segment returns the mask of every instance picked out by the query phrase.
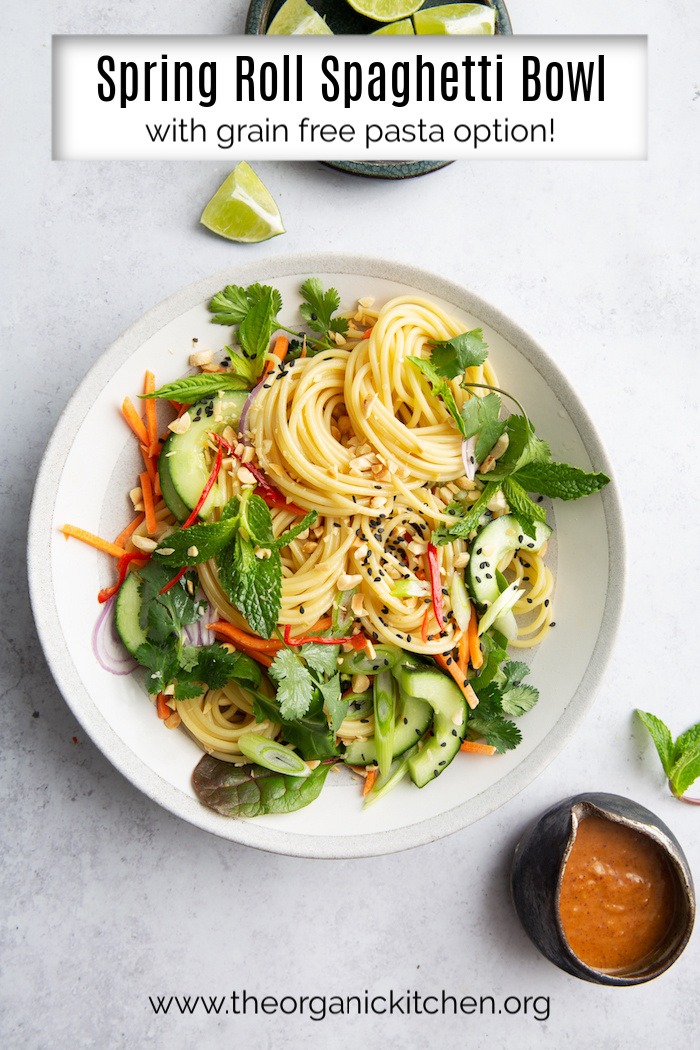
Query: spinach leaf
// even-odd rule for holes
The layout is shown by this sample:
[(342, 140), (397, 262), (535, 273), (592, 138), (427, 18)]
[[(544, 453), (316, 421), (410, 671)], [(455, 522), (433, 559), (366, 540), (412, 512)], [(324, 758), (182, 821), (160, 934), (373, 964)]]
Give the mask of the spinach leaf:
[(227, 817), (253, 817), (265, 814), (288, 813), (305, 807), (319, 796), (331, 765), (320, 765), (307, 777), (293, 777), (277, 773), (256, 765), (237, 767), (207, 755), (200, 760), (193, 773), (192, 784), (198, 799), (206, 806)]

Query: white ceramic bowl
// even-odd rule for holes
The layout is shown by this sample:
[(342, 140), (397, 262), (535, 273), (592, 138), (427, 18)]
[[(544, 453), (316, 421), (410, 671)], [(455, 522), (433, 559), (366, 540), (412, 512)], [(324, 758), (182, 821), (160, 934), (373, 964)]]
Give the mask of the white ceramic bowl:
[(62, 416), (47, 449), (37, 482), (30, 524), (28, 559), (31, 598), (40, 637), (55, 679), (78, 721), (111, 762), (149, 797), (191, 823), (225, 838), (278, 853), (317, 857), (351, 857), (387, 853), (429, 842), (455, 831), (497, 809), (530, 783), (562, 748), (589, 707), (611, 649), (621, 606), (624, 558), (621, 516), (613, 483), (599, 495), (555, 506), (556, 545), (551, 546), (557, 585), (554, 598), (556, 627), (532, 657), (532, 682), (540, 688), (540, 703), (520, 721), (524, 741), (516, 750), (498, 758), (459, 755), (445, 776), (421, 790), (404, 782), (382, 802), (363, 812), (357, 781), (344, 771), (329, 775), (319, 800), (296, 813), (245, 820), (226, 819), (198, 803), (189, 780), (201, 753), (185, 733), (164, 730), (144, 692), (140, 673), (118, 678), (101, 669), (93, 654), (91, 636), (98, 614), (96, 591), (114, 580), (111, 560), (76, 541), (67, 542), (58, 530), (66, 520), (110, 538), (129, 520), (128, 493), (140, 468), (135, 444), (118, 411), (124, 396), (137, 396), (148, 367), (162, 384), (185, 371), (194, 336), (200, 348), (223, 348), (231, 330), (211, 324), (206, 301), (227, 283), (274, 283), (286, 303), (281, 317), (295, 318), (300, 281), (311, 274), (338, 288), (344, 307), (366, 294), (380, 302), (409, 290), (434, 298), (464, 320), (466, 329), (482, 325), (500, 381), (521, 400), (555, 457), (585, 468), (610, 472), (608, 460), (583, 406), (555, 365), (525, 333), (493, 307), (439, 276), (384, 260), (342, 255), (316, 255), (274, 259), (221, 272), (182, 290), (146, 314), (108, 349), (78, 388)]

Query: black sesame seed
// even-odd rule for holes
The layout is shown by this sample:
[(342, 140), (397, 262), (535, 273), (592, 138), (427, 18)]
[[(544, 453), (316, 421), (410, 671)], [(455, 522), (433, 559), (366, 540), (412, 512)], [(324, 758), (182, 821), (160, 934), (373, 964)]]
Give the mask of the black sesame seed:
[(404, 717), (403, 720), (404, 724), (408, 725), (408, 721), (407, 717)]
[(446, 747), (447, 746), (447, 742), (446, 741), (442, 741), (440, 746), (442, 747)]
[(305, 611), (304, 606), (299, 605), (299, 611), (302, 615)]

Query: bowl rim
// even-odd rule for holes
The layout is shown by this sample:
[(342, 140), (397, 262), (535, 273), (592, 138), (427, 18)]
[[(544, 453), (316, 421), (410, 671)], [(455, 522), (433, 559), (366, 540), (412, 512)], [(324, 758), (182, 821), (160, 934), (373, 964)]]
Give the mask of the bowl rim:
[(588, 453), (599, 469), (613, 475), (609, 458), (587, 412), (568, 380), (537, 342), (498, 309), (456, 282), (417, 267), (374, 256), (337, 253), (311, 253), (274, 256), (218, 271), (182, 288), (138, 318), (98, 359), (72, 395), (51, 436), (38, 473), (30, 514), (27, 559), (30, 599), (41, 644), (55, 680), (74, 716), (111, 763), (149, 798), (194, 825), (227, 839), (271, 852), (293, 856), (336, 859), (381, 855), (427, 844), (459, 830), (498, 809), (531, 783), (565, 746), (593, 702), (612, 651), (621, 616), (625, 569), (625, 544), (621, 506), (614, 484), (601, 490), (608, 542), (609, 577), (600, 629), (589, 664), (574, 695), (556, 725), (556, 740), (551, 732), (519, 765), (493, 786), (437, 816), (389, 831), (343, 837), (296, 834), (243, 820), (222, 817), (168, 783), (137, 757), (99, 713), (78, 676), (63, 638), (52, 589), (46, 586), (46, 541), (51, 531), (54, 506), (64, 462), (87, 408), (116, 370), (148, 339), (170, 321), (209, 298), (228, 282), (248, 283), (308, 273), (355, 275), (390, 279), (452, 303), (473, 314), (505, 338), (540, 372), (547, 384), (564, 403)]

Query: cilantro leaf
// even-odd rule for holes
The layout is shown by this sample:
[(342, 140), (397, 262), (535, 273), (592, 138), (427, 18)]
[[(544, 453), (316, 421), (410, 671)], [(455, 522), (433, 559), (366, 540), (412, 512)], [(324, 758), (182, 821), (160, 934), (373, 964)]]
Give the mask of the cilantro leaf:
[(421, 358), (409, 355), (407, 359), (420, 371), (427, 377), (431, 384), (433, 393), (442, 399), (462, 436), (466, 437), (464, 422), (457, 407), (453, 392), (447, 381), (440, 375), (431, 362)]
[(191, 575), (185, 576), (182, 581), (163, 594), (160, 593), (163, 587), (170, 582), (171, 574), (168, 570), (156, 565), (151, 561), (138, 571), (141, 581), (139, 592), (141, 598), (140, 623), (147, 631), (149, 639), (157, 643), (164, 642), (170, 637), (174, 638), (179, 644), (182, 627), (198, 620), (199, 605), (185, 590), (188, 579), (195, 585)]
[(243, 321), (251, 306), (246, 290), (240, 286), (228, 285), (211, 299), (209, 303), (209, 310), (213, 314), (212, 323), (227, 325), (238, 325)]
[(467, 368), (482, 365), (488, 355), (488, 347), (483, 338), (483, 332), (480, 327), (446, 340), (434, 341), (431, 352), (431, 361), (437, 372), (446, 378), (451, 379), (463, 374)]
[(312, 702), (315, 683), (308, 669), (301, 663), (290, 649), (283, 649), (278, 652), (267, 674), (277, 683), (277, 702), (282, 720), (286, 721), (299, 718), (306, 714)]
[(153, 555), (159, 565), (178, 567), (189, 565), (196, 565), (211, 559), (225, 546), (230, 542), (238, 526), (235, 519), (227, 518), (217, 522), (199, 523), (172, 533), (162, 540)]
[(328, 677), (335, 675), (337, 671), (338, 647), (309, 643), (299, 648), (299, 654), (311, 669), (320, 675)]
[(319, 684), (318, 688), (323, 698), (324, 710), (328, 719), (331, 735), (336, 734), (346, 715), (349, 707), (350, 697), (343, 698), (341, 694), (340, 676), (336, 674), (326, 682)]
[[(441, 523), (433, 535), (434, 542), (441, 546), (458, 538), (465, 539), (478, 527), (480, 519), (490, 501), (500, 488), (500, 482), (488, 482), (484, 488), (480, 496), (474, 503), (469, 505), (469, 509), (458, 517), (456, 514), (454, 524)], [(462, 508), (462, 504), (451, 504), (450, 507)]]
[(235, 391), (247, 389), (249, 384), (242, 376), (231, 373), (202, 373), (185, 377), (164, 385), (151, 394), (144, 394), (138, 395), (143, 399), (167, 399), (190, 405), (195, 403), (202, 399), (216, 395), (220, 391)]
[(321, 282), (318, 278), (312, 277), (304, 281), (300, 290), (302, 297), (305, 301), (300, 307), (300, 313), (309, 328), (327, 337), (329, 331), (345, 335), (348, 329), (348, 321), (344, 318), (336, 318), (332, 316), (340, 305), (340, 296), (335, 288), (330, 288), (324, 292)]
[(595, 493), (609, 483), (610, 479), (602, 472), (590, 473), (564, 463), (554, 462), (530, 462), (519, 468), (515, 478), (525, 490), (553, 498), (568, 500), (577, 499)]
[(261, 677), (260, 665), (256, 661), (242, 653), (235, 651), (230, 652), (220, 644), (214, 643), (197, 649), (198, 656), (195, 670), (199, 679), (212, 689), (222, 688), (232, 679), (249, 683), (256, 687), (260, 685)]
[(174, 680), (179, 669), (179, 663), (177, 650), (175, 646), (166, 647), (147, 641), (139, 646), (135, 654), (138, 663), (150, 672), (146, 677), (145, 683), (148, 692), (154, 695), (163, 691), (168, 684)]
[(282, 722), (284, 726), (284, 739), (298, 749), (305, 760), (334, 758), (338, 753), (334, 735), (329, 728), (328, 721), (323, 711), (323, 701), (320, 693), (316, 690), (310, 707), (307, 713), (300, 717), (287, 720), (283, 715), (278, 700), (274, 700), (256, 692), (254, 700), (254, 713), (258, 721), (266, 719), (275, 722)]
[(482, 462), (506, 429), (506, 422), (499, 419), (501, 407), (501, 397), (497, 394), (492, 392), (483, 397), (472, 396), (462, 407), (461, 414), (465, 426), (464, 437), (469, 438), (478, 435), (474, 453), (477, 464)]
[(525, 684), (519, 684), (503, 691), (501, 699), (502, 709), (504, 713), (513, 717), (518, 717), (530, 710), (537, 702), (539, 698), (539, 692), (537, 688), (533, 686)]
[(542, 506), (532, 501), (523, 488), (511, 476), (502, 480), (502, 488), (505, 498), (509, 505), (511, 512), (516, 518), (521, 528), (526, 535), (534, 539), (536, 534), (536, 523), (546, 521), (546, 512)]
[[(487, 695), (480, 696), (479, 705), (470, 713), (468, 727), (470, 734), (484, 737), (487, 743), (495, 747), (497, 752), (501, 754), (516, 747), (520, 743), (522, 736), (518, 727), (511, 721), (504, 718), (501, 709), (500, 699), (496, 690), (489, 694), (487, 689)], [(494, 690), (492, 685), (489, 689)]]
[(278, 314), (282, 307), (282, 301), (279, 290), (255, 283), (247, 288), (230, 284), (210, 299), (209, 310), (213, 314), (212, 323), (234, 326), (242, 323), (252, 308), (264, 299), (269, 292), (274, 316)]

